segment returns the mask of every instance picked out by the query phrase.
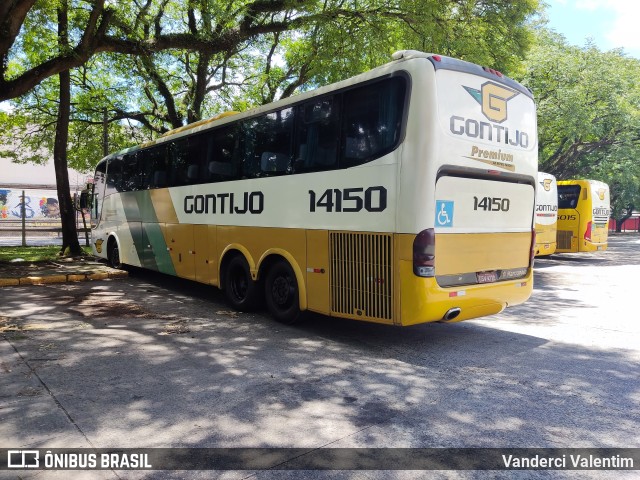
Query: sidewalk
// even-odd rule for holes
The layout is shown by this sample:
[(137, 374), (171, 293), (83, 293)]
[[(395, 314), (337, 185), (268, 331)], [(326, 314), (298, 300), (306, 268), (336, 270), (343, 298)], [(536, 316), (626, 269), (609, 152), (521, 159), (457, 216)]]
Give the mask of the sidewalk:
[(23, 285), (33, 285), (59, 283), (74, 282), (90, 280), (102, 280), (110, 278), (119, 278), (128, 276), (128, 272), (111, 268), (107, 264), (92, 257), (80, 257), (76, 258), (63, 258), (54, 261), (38, 262), (24, 262), (0, 263), (0, 287)]

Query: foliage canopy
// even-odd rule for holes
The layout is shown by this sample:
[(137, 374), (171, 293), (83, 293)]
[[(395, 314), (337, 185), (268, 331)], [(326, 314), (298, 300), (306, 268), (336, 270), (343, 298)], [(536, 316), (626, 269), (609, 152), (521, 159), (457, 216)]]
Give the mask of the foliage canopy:
[(640, 205), (640, 164), (636, 161), (640, 154), (640, 86), (637, 81), (640, 76), (640, 60), (628, 57), (620, 50), (602, 52), (589, 42), (583, 47), (569, 46), (564, 38), (556, 33), (540, 29), (537, 39), (526, 60), (527, 71), (521, 81), (533, 90), (538, 105), (539, 133), (539, 168), (561, 179), (580, 178), (593, 178), (608, 183), (611, 190), (613, 217), (619, 219), (626, 212)]
[[(561, 36), (540, 26), (534, 30), (532, 20), (544, 10), (539, 0), (175, 0), (14, 0), (0, 4), (0, 100), (11, 100), (12, 112), (0, 112), (2, 153), (26, 161), (46, 161), (52, 148), (58, 110), (58, 72), (71, 71), (72, 104), (68, 150), (70, 164), (80, 170), (90, 170), (105, 149), (116, 150), (228, 109), (242, 110), (354, 75), (388, 61), (393, 50), (414, 49), (453, 56), (500, 70), (530, 86), (538, 103), (540, 168), (562, 178), (589, 177), (605, 181), (611, 185), (614, 216), (640, 204), (640, 166), (637, 162), (640, 124), (639, 62), (620, 51), (600, 52), (594, 45), (572, 46)], [(68, 44), (61, 46), (56, 28), (59, 7), (68, 6)]]

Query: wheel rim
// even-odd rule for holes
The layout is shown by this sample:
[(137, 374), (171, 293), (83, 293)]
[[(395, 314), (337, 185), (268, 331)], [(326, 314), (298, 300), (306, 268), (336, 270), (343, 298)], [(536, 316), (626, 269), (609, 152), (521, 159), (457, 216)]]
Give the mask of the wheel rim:
[(279, 307), (288, 307), (292, 302), (294, 289), (290, 276), (280, 275), (274, 281), (271, 290), (271, 294), (274, 304)]
[(230, 285), (231, 291), (237, 300), (242, 300), (246, 297), (248, 289), (248, 280), (242, 269), (236, 267), (230, 274)]

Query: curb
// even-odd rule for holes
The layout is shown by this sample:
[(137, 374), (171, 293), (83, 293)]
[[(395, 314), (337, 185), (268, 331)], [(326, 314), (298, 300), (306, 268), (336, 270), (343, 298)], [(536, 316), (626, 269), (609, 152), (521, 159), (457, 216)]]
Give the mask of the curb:
[(18, 278), (0, 278), (0, 288), (8, 286), (33, 285), (41, 285), (61, 283), (87, 281), (112, 279), (119, 278), (123, 278), (128, 276), (128, 272), (123, 270), (121, 271), (117, 270), (112, 272), (84, 273), (79, 273), (59, 274), (39, 276), (30, 276)]

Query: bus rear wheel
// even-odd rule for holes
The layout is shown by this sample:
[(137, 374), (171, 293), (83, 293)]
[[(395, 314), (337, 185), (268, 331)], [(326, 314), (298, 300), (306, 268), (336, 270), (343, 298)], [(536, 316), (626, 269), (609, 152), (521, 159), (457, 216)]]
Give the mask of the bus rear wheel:
[(255, 308), (258, 302), (259, 292), (256, 283), (252, 280), (248, 263), (242, 255), (237, 255), (230, 260), (226, 267), (224, 277), (224, 294), (229, 304), (234, 308), (241, 311), (249, 311)]
[(299, 291), (295, 273), (287, 261), (280, 260), (271, 266), (267, 274), (265, 282), (265, 298), (268, 309), (272, 316), (278, 321), (284, 324), (293, 324), (300, 320), (301, 314), (299, 303)]

